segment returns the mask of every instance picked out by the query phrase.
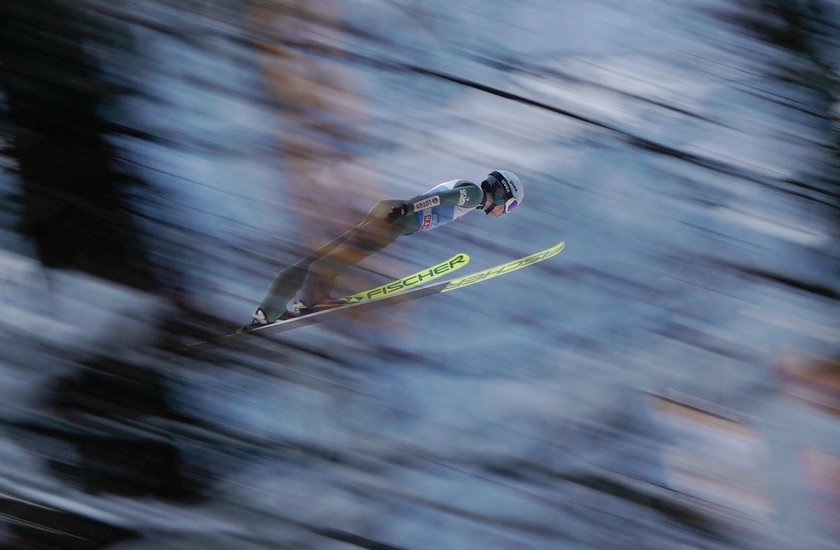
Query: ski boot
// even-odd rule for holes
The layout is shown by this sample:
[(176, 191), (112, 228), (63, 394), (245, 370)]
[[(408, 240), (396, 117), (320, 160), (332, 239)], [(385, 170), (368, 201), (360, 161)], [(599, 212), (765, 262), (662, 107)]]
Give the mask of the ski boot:
[(269, 323), (266, 316), (264, 311), (259, 307), (255, 312), (252, 320), (249, 326), (257, 326), (264, 325)]
[(323, 311), (329, 309), (345, 305), (349, 302), (339, 299), (335, 299), (330, 298), (323, 300), (312, 306), (308, 306), (300, 300), (298, 300), (291, 304), (279, 319), (280, 320), (286, 320)]
[(252, 320), (250, 324), (240, 327), (235, 332), (240, 333), (246, 332), (257, 327), (263, 326), (269, 324), (266, 316), (264, 311), (259, 307), (255, 312)]
[(282, 321), (298, 317), (310, 313), (309, 307), (304, 304), (301, 300), (298, 300), (293, 302), (288, 305), (286, 311), (280, 316), (278, 320)]

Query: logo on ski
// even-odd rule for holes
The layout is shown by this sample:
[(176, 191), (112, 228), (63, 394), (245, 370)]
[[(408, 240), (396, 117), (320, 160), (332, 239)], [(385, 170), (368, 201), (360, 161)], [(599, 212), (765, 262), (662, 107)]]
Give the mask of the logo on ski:
[(421, 271), (378, 287), (374, 288), (343, 298), (349, 303), (371, 300), (383, 297), (393, 293), (407, 290), (415, 286), (428, 282), (441, 276), (452, 272), (466, 265), (470, 259), (468, 255), (462, 253), (454, 256), (444, 262)]
[(545, 260), (561, 252), (565, 245), (564, 241), (553, 247), (526, 257), (465, 276), (451, 280), (440, 292), (445, 292), (473, 284), (511, 272)]

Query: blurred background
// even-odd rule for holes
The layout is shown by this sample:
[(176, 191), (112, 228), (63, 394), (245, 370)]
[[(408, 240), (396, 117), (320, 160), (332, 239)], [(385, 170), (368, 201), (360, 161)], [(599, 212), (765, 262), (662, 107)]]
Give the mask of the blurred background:
[[(17, 549), (821, 549), (840, 548), (840, 289), (838, 130), (840, 4), (830, 0), (570, 0), (358, 1), (284, 0), (8, 0), (0, 3), (0, 162), (0, 548)], [(378, 199), (407, 199), (451, 178), (480, 179), (497, 168), (515, 171), (528, 189), (523, 207), (499, 220), (473, 215), (438, 231), (405, 238), (346, 274), (340, 284), (355, 291), (419, 270), (463, 251), (473, 258), (467, 271), (495, 265), (566, 241), (566, 251), (547, 262), (462, 290), (192, 356), (182, 346), (247, 323), (277, 271), (352, 226)]]

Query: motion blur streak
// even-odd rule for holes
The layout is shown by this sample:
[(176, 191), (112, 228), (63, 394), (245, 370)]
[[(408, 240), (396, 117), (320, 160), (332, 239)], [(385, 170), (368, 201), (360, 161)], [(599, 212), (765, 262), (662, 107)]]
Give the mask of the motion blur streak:
[[(830, 0), (659, 1), (553, 0), (412, 1), (192, 0), (8, 0), (0, 3), (0, 313), (0, 549), (171, 549), (382, 548), (427, 549), (834, 549), (840, 539), (840, 294), (838, 122), (840, 4)], [(406, 200), (445, 180), (477, 180), (499, 167), (515, 172), (529, 191), (525, 203), (501, 219), (467, 216), (437, 234), (407, 236), (342, 275), (335, 295), (351, 295), (466, 253), (477, 272), (565, 241), (564, 253), (548, 261), (449, 293), (189, 356), (184, 345), (246, 324), (277, 272), (342, 233), (382, 199)]]

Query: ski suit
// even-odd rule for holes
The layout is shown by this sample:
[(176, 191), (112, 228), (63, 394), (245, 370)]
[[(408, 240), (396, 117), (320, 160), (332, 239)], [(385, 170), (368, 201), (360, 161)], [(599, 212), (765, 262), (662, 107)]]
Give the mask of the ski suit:
[[(337, 278), (345, 268), (357, 264), (370, 255), (384, 248), (402, 236), (433, 229), (450, 222), (482, 206), (485, 192), (476, 184), (461, 178), (442, 183), (423, 194), (414, 197), (408, 201), (386, 200), (377, 203), (361, 222), (337, 238), (318, 249), (302, 260), (280, 272), (273, 282), (259, 307), (264, 312), (267, 323), (275, 321), (285, 312), (287, 303), (300, 290), (299, 298), (306, 306), (314, 305), (328, 298)], [(405, 206), (406, 212), (403, 216), (392, 217), (395, 207)]]

